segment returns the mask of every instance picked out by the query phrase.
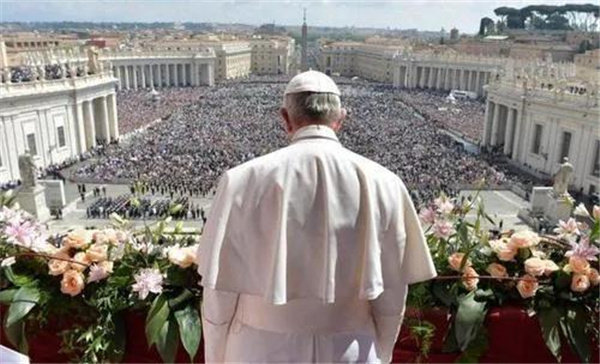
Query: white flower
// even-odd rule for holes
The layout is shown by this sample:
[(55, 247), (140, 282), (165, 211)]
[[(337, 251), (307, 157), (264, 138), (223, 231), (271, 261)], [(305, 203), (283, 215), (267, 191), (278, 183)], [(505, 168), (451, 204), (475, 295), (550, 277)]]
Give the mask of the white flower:
[(583, 203), (580, 203), (574, 210), (574, 215), (584, 217), (590, 217), (590, 215), (587, 209)]
[(136, 283), (132, 285), (132, 291), (138, 293), (140, 299), (144, 300), (150, 292), (158, 294), (162, 292), (163, 277), (159, 270), (155, 268), (146, 268), (141, 270), (133, 276)]
[(88, 279), (88, 283), (98, 281), (106, 278), (112, 272), (113, 266), (113, 262), (109, 261), (104, 261), (99, 263), (91, 265), (89, 271)]
[(16, 263), (16, 259), (14, 256), (3, 259), (0, 263), (0, 267), (8, 267)]

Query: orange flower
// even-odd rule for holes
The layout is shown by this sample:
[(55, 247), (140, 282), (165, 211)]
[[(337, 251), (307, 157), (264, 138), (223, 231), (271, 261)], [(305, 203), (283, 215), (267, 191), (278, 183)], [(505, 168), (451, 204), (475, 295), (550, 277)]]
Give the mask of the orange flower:
[(62, 279), (61, 284), (61, 292), (62, 292), (71, 296), (75, 296), (81, 293), (85, 285), (84, 282), (84, 275), (80, 272), (72, 269), (65, 272)]

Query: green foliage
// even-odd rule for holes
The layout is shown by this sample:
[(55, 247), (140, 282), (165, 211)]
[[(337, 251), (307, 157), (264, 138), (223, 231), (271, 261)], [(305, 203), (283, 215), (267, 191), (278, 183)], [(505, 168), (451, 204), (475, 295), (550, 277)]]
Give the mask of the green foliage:
[(474, 292), (472, 292), (463, 296), (458, 298), (458, 307), (454, 322), (454, 332), (457, 344), (461, 351), (466, 350), (470, 343), (474, 340), (482, 325), (487, 311), (485, 302), (476, 302)]
[(416, 362), (420, 362), (428, 357), (435, 334), (436, 328), (431, 322), (427, 321), (418, 320), (414, 320), (408, 323), (409, 328), (410, 332), (410, 336), (416, 341), (419, 348), (419, 355)]
[(559, 363), (561, 360), (561, 351), (560, 328), (560, 319), (562, 314), (558, 307), (549, 307), (538, 311), (538, 318), (543, 337), (547, 347)]

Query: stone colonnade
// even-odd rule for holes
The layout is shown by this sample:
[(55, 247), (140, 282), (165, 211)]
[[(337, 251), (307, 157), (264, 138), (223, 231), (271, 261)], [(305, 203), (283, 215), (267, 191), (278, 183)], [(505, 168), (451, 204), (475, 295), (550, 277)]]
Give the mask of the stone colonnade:
[(421, 64), (416, 61), (414, 62), (402, 63), (397, 66), (395, 70), (394, 81), (394, 86), (408, 88), (424, 88), (440, 90), (450, 90), (455, 89), (466, 91), (474, 92), (481, 96), (484, 92), (483, 86), (489, 83), (494, 71), (489, 65), (483, 66), (474, 65), (470, 68), (468, 65), (438, 64)]
[(503, 153), (513, 159), (518, 159), (520, 134), (522, 120), (519, 109), (510, 106), (488, 100), (486, 104), (486, 111), (485, 116), (483, 137), (481, 143), (482, 147), (493, 146), (503, 146)]
[(94, 98), (79, 100), (73, 105), (74, 109), (76, 125), (75, 127), (77, 152), (82, 153), (94, 147), (99, 143), (106, 143), (119, 139), (119, 134), (116, 99), (116, 95), (114, 92), (106, 95)]
[(214, 83), (214, 67), (212, 62), (197, 63), (192, 61), (168, 60), (163, 61), (149, 60), (148, 61), (142, 60), (128, 61), (115, 59), (113, 62), (113, 74), (119, 80), (118, 89), (140, 89), (169, 87), (196, 86), (205, 85), (212, 86)]

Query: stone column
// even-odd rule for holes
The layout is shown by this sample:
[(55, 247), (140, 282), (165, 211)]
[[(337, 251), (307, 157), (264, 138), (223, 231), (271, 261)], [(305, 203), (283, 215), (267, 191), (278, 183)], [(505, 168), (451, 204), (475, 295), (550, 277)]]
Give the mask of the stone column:
[(142, 65), (141, 68), (141, 87), (145, 89), (147, 87), (146, 82), (146, 65)]
[(484, 127), (481, 144), (482, 146), (486, 146), (489, 145), (491, 128), (491, 122), (493, 115), (494, 104), (490, 101), (487, 101), (486, 104), (485, 116), (484, 123)]
[(468, 70), (467, 73), (467, 91), (473, 91), (472, 88), (472, 71)]
[(433, 88), (434, 82), (434, 75), (435, 75), (433, 67), (429, 67), (428, 70), (428, 75), (427, 86), (429, 89)]
[(157, 87), (161, 88), (162, 86), (162, 78), (163, 80), (162, 71), (162, 64), (158, 64), (157, 67), (157, 79), (158, 77)]
[(117, 89), (121, 91), (123, 82), (121, 78), (120, 66), (115, 66), (115, 73), (117, 80), (118, 78)]
[(493, 112), (493, 118), (491, 132), (491, 138), (490, 145), (495, 146), (497, 141), (497, 137), (499, 125), (498, 121), (500, 112), (500, 107), (501, 105), (496, 103)]
[(507, 122), (505, 130), (504, 142), (504, 146), (503, 151), (505, 155), (509, 155), (512, 153), (513, 145), (513, 123), (515, 108), (508, 108), (507, 118)]
[(108, 95), (107, 98), (108, 114), (109, 128), (110, 140), (118, 140), (119, 136), (118, 124), (117, 105), (116, 100), (116, 96), (114, 93)]
[(155, 88), (154, 75), (154, 66), (155, 65), (151, 64), (149, 66), (149, 76), (150, 88), (153, 89)]
[(180, 74), (180, 64), (176, 64), (178, 63), (174, 64), (174, 74), (175, 86), (179, 87), (181, 85)]
[(482, 91), (481, 83), (480, 80), (480, 76), (481, 72), (478, 70), (476, 73), (476, 91), (478, 95), (480, 95)]
[(85, 123), (84, 116), (83, 106), (83, 102), (78, 102), (74, 105), (75, 111), (75, 124), (77, 132), (77, 139), (76, 137), (77, 145), (77, 152), (80, 154), (87, 150), (86, 141)]
[(521, 135), (521, 131), (522, 119), (523, 115), (516, 110), (515, 111), (516, 116), (515, 119), (515, 126), (513, 143), (512, 148), (512, 159), (518, 161), (519, 155), (519, 150), (520, 140), (524, 137)]
[(129, 75), (129, 66), (125, 65), (124, 67), (125, 81), (125, 89), (129, 89), (130, 88)]
[(183, 86), (188, 86), (187, 75), (187, 69), (186, 71), (187, 64), (185, 63), (183, 64), (182, 65), (182, 70)]
[(215, 85), (214, 84), (214, 65), (211, 63), (207, 63), (205, 64), (206, 70), (204, 80), (206, 85), (211, 86)]
[(83, 110), (85, 122), (86, 146), (87, 149), (90, 149), (96, 145), (96, 137), (95, 126), (94, 113), (93, 109), (92, 100), (83, 102)]
[(109, 142), (110, 140), (109, 114), (108, 111), (107, 98), (108, 97), (104, 96), (99, 98), (100, 108), (100, 114), (97, 119), (97, 121), (99, 124), (100, 135), (104, 142)]
[(132, 67), (133, 83), (133, 89), (136, 90), (138, 89), (138, 67), (137, 65), (133, 65)]
[(444, 71), (444, 76), (443, 89), (447, 90), (450, 88), (449, 85), (449, 80), (450, 70), (447, 66)]

